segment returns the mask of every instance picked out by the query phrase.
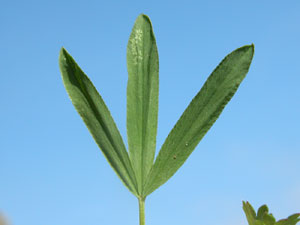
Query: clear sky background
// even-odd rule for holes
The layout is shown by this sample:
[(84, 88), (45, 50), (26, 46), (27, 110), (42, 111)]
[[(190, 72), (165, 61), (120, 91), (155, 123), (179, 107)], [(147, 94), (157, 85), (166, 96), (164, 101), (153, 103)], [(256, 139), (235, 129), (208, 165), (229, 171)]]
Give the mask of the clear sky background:
[(255, 56), (248, 75), (227, 107), (184, 165), (167, 183), (148, 197), (146, 203), (146, 225), (246, 225), (246, 219), (242, 210), (242, 200), (249, 200), (256, 209), (265, 202), (278, 219), (300, 211), (300, 118), (300, 43), (300, 1), (264, 1), (260, 0), (246, 1), (190, 1), (131, 1), (67, 1), (63, 0), (43, 1), (1, 1), (0, 14), (0, 97), (1, 101), (0, 122), (0, 210), (15, 225), (138, 225), (138, 208), (137, 201), (122, 184), (106, 161), (71, 103), (63, 86), (58, 66), (59, 49), (64, 46), (91, 79), (106, 102), (126, 143), (126, 87), (127, 83), (126, 46), (135, 19), (141, 13), (147, 14), (152, 20), (160, 57), (160, 89), (157, 152), (171, 129), (193, 97), (199, 90), (211, 72), (228, 53), (246, 44), (255, 43)]

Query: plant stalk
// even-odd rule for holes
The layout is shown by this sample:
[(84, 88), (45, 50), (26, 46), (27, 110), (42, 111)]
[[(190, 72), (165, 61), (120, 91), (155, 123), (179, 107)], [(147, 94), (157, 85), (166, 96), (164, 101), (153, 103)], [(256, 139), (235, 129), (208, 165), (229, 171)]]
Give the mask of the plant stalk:
[(139, 204), (139, 224), (141, 225), (145, 225), (145, 199), (143, 198), (138, 198)]

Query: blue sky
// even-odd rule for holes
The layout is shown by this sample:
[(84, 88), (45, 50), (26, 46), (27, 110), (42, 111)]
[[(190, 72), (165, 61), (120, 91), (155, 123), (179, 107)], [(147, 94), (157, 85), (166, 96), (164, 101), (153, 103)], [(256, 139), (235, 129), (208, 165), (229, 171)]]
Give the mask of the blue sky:
[(126, 143), (126, 46), (135, 18), (141, 13), (147, 14), (152, 20), (160, 57), (160, 89), (157, 152), (178, 118), (212, 71), (225, 56), (235, 49), (246, 44), (255, 43), (255, 55), (249, 73), (230, 103), (181, 169), (163, 186), (148, 197), (146, 203), (146, 221), (148, 225), (170, 224), (175, 225), (246, 225), (246, 220), (241, 208), (242, 200), (249, 200), (255, 208), (266, 203), (278, 219), (300, 211), (300, 143), (299, 138), (300, 128), (300, 91), (299, 42), (300, 4), (299, 0), (289, 1), (156, 1), (14, 1), (1, 1), (0, 16), (0, 72), (1, 76), (0, 89), (1, 108), (0, 113), (0, 211), (15, 225), (127, 225), (138, 224), (138, 206), (136, 200), (121, 183), (102, 155), (71, 103), (63, 86), (58, 67), (58, 56), (60, 48), (64, 46), (91, 79), (106, 102)]

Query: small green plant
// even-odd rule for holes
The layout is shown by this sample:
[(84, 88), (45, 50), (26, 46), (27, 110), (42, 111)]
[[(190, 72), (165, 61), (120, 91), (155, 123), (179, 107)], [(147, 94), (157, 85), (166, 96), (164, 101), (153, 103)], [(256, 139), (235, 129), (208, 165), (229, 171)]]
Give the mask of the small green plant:
[(300, 213), (297, 213), (290, 216), (286, 219), (282, 219), (276, 222), (275, 218), (274, 217), (271, 213), (269, 213), (268, 207), (265, 205), (261, 206), (256, 213), (252, 206), (251, 206), (249, 202), (243, 202), (243, 209), (246, 215), (249, 225), (296, 225), (300, 220)]
[(172, 177), (177, 170), (181, 167), (200, 141), (217, 119), (238, 88), (248, 71), (254, 54), (254, 45), (247, 45), (237, 49), (225, 57), (208, 78), (204, 85), (191, 102), (167, 137), (154, 161), (156, 142), (158, 113), (159, 69), (158, 52), (151, 22), (147, 16), (142, 14), (137, 19), (132, 30), (127, 47), (127, 63), (128, 73), (127, 98), (127, 132), (129, 148), (128, 152), (116, 125), (106, 105), (94, 86), (67, 51), (62, 47), (59, 59), (60, 69), (65, 87), (74, 105), (105, 157), (128, 190), (137, 197), (139, 205), (139, 217), (140, 225), (145, 225), (145, 198)]

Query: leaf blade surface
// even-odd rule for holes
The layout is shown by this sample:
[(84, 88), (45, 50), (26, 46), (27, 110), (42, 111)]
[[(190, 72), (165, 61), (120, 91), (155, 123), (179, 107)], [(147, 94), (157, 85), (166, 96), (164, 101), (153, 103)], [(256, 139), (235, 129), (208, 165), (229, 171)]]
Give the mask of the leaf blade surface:
[(130, 36), (127, 48), (127, 62), (128, 74), (127, 97), (127, 132), (130, 157), (137, 179), (140, 194), (141, 193), (145, 179), (152, 166), (155, 153), (157, 128), (158, 110), (158, 90), (159, 80), (158, 72), (159, 68), (158, 61), (158, 54), (155, 37), (153, 31), (150, 19), (145, 15), (141, 14), (136, 20)]
[(234, 51), (224, 58), (223, 60), (213, 72), (207, 80), (204, 85), (189, 105), (167, 137), (150, 172), (148, 179), (145, 186), (145, 196), (147, 196), (164, 183), (179, 169), (197, 145), (219, 116), (226, 105), (234, 94), (247, 73), (253, 57), (254, 51), (254, 45), (247, 45)]
[(113, 119), (109, 111), (102, 98), (92, 83), (80, 68), (68, 52), (62, 47), (59, 58), (59, 65), (65, 87), (74, 106), (86, 125), (94, 139), (109, 163), (126, 187), (135, 195), (137, 195), (137, 188), (135, 176), (130, 160), (121, 136)]

